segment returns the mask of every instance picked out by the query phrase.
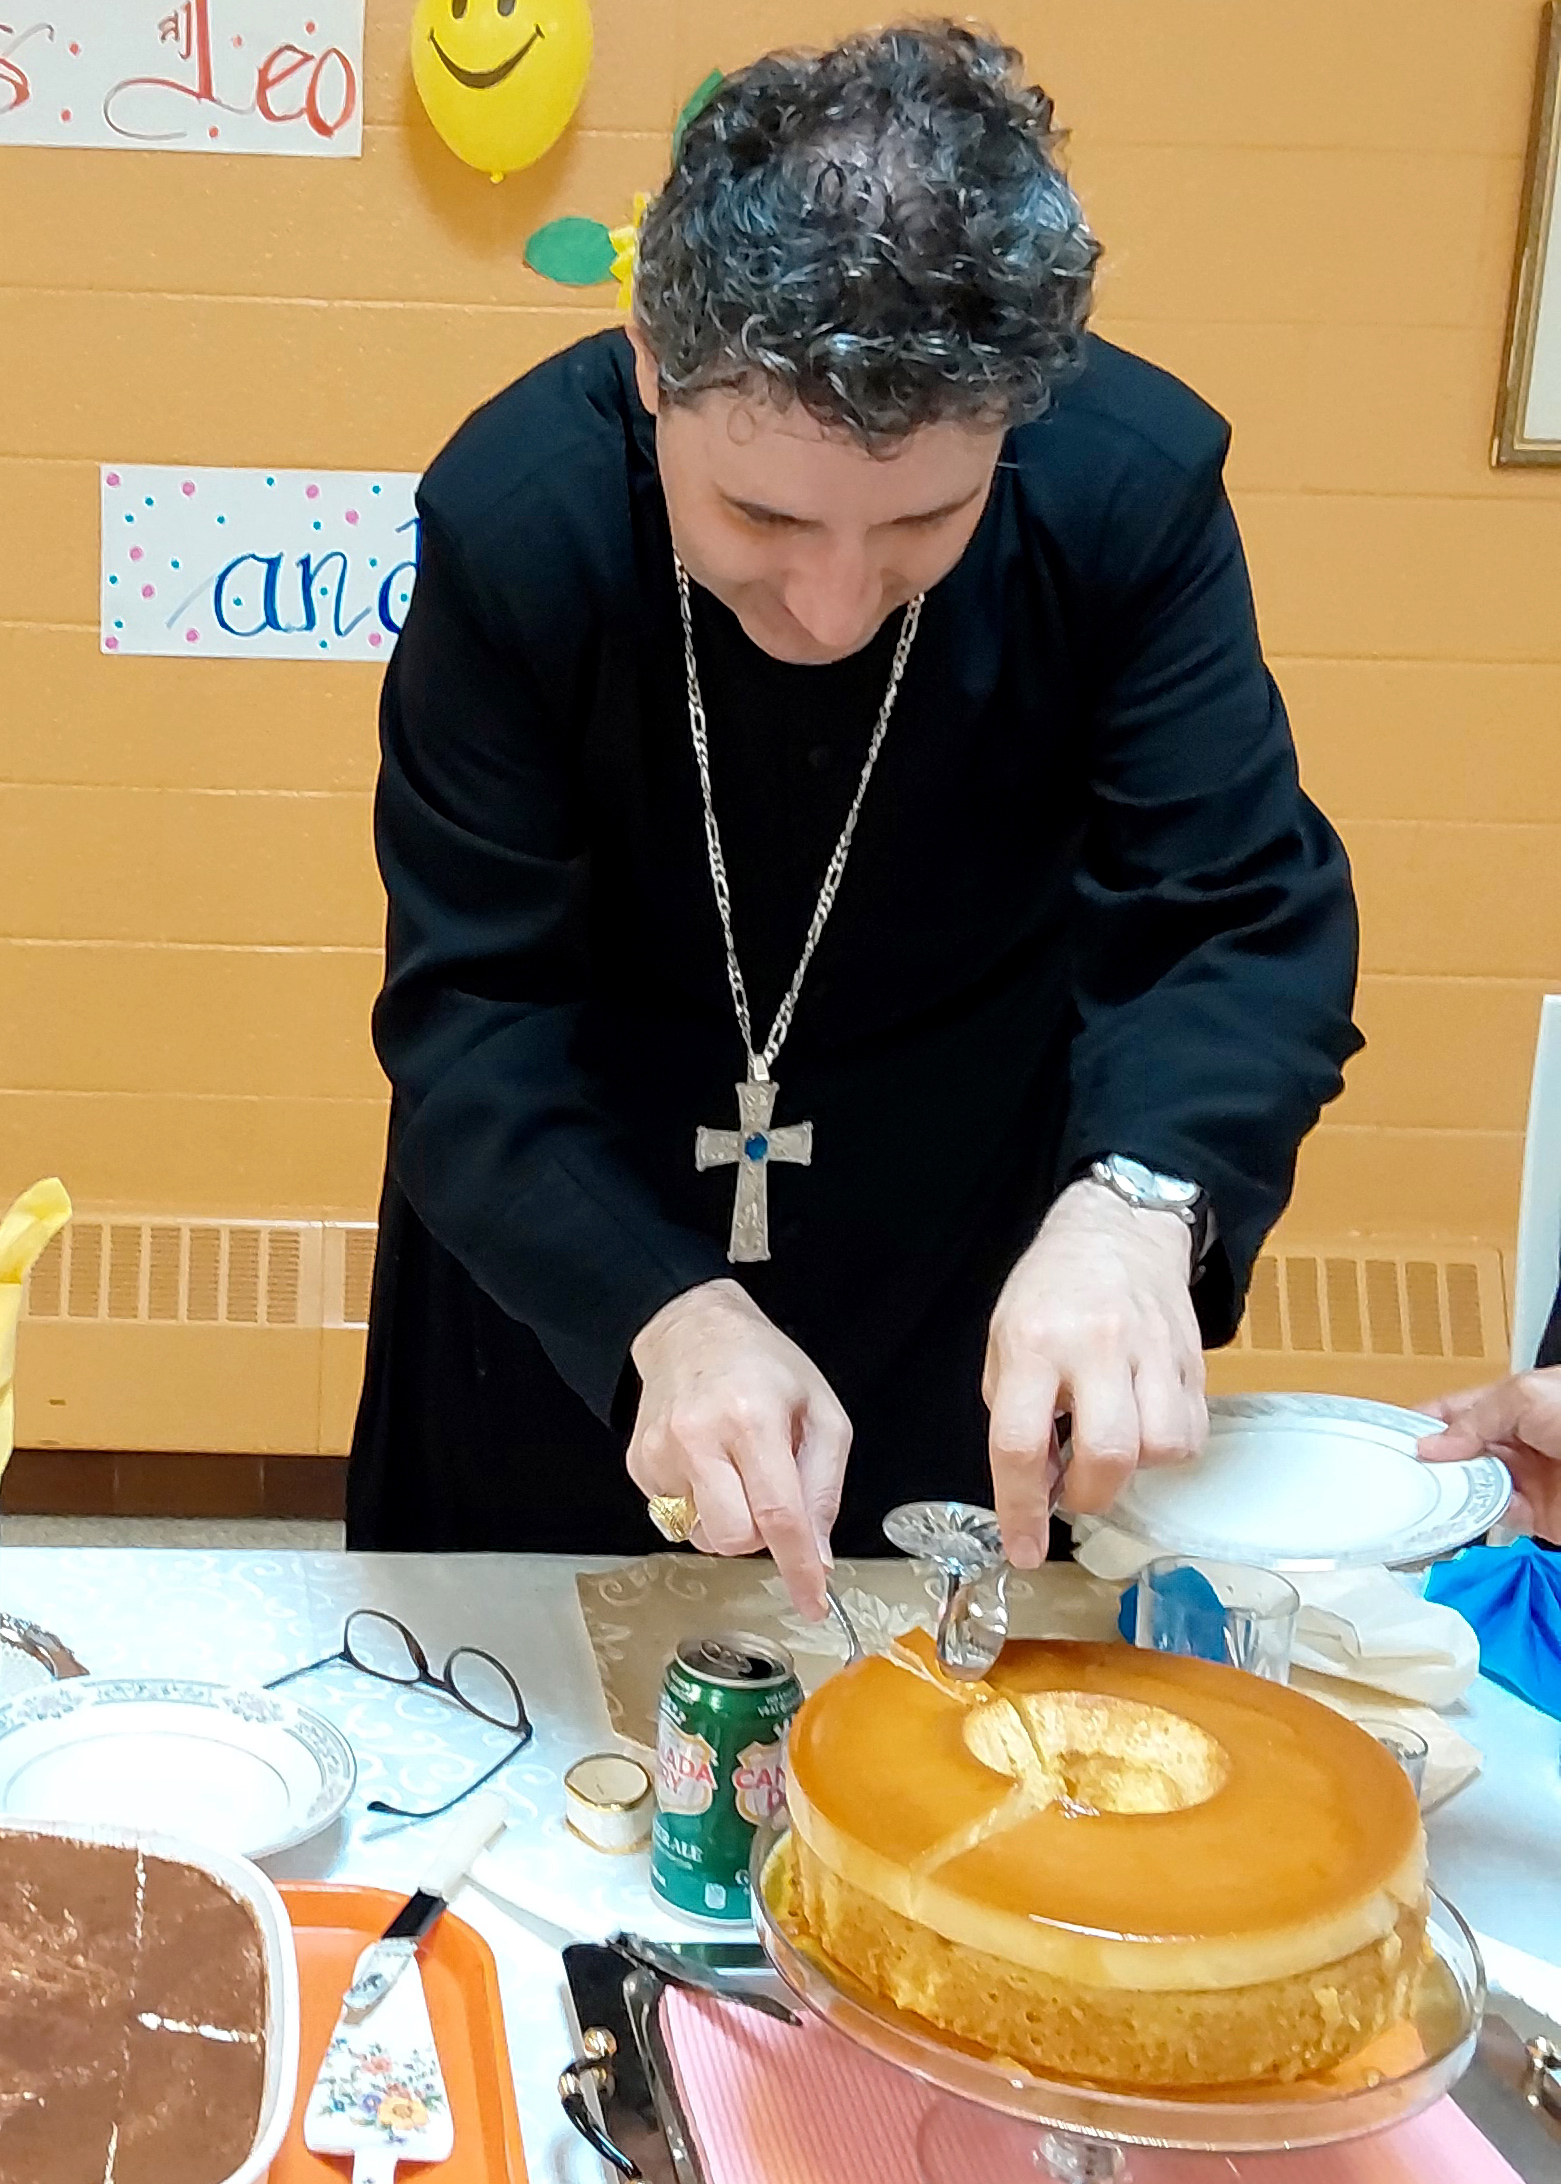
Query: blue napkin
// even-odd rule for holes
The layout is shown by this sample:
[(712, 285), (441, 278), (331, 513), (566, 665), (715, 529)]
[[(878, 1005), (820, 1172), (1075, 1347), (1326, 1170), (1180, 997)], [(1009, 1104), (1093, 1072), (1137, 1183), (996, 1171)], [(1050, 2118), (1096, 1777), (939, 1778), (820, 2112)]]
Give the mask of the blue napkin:
[[(1157, 1649), (1219, 1662), (1228, 1660), (1225, 1610), (1213, 1585), (1196, 1568), (1184, 1567), (1167, 1572), (1157, 1581), (1156, 1592), (1160, 1610)], [(1120, 1633), (1130, 1644), (1135, 1642), (1138, 1586), (1129, 1586), (1121, 1597), (1118, 1620)]]
[(1425, 1589), (1426, 1597), (1453, 1607), (1469, 1621), (1480, 1640), (1481, 1672), (1552, 1717), (1561, 1719), (1561, 1554), (1548, 1553), (1526, 1538), (1503, 1547), (1469, 1549), (1455, 1559), (1432, 1567)]

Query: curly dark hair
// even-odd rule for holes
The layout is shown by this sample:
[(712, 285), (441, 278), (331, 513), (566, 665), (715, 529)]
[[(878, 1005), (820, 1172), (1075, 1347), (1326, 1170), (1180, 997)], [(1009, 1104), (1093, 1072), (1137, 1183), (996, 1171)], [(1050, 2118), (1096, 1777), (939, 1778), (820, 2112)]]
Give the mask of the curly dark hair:
[(824, 53), (773, 53), (729, 77), (684, 132), (668, 182), (647, 210), (639, 240), (634, 302), (669, 402), (757, 382), (871, 449), (888, 447), (928, 421), (1013, 424), (1040, 414), (1078, 357), (1099, 248), (1060, 166), (1050, 98), (1022, 80), (1019, 52), (979, 29), (942, 19), (858, 34)]

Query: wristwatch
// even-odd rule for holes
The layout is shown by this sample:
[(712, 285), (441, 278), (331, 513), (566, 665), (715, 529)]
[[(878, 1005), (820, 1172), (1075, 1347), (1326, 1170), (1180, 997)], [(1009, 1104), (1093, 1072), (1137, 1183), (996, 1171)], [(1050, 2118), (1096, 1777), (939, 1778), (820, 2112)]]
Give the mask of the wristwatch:
[(1195, 1275), (1202, 1267), (1218, 1233), (1209, 1194), (1196, 1182), (1155, 1171), (1132, 1157), (1112, 1153), (1093, 1162), (1088, 1171), (1089, 1179), (1114, 1192), (1124, 1202), (1137, 1209), (1172, 1213), (1189, 1228), (1191, 1240), (1191, 1269)]

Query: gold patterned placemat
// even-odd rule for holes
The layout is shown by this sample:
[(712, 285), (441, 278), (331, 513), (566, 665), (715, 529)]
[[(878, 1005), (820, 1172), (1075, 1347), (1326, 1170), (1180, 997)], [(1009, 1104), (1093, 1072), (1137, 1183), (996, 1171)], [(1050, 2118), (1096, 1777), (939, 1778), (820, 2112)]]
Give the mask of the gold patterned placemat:
[[(678, 1643), (687, 1638), (737, 1630), (780, 1644), (793, 1656), (804, 1691), (810, 1692), (847, 1658), (846, 1641), (834, 1621), (811, 1625), (794, 1608), (769, 1559), (724, 1560), (688, 1552), (656, 1555), (613, 1571), (579, 1576), (576, 1583), (610, 1719), (622, 1737), (652, 1746), (663, 1671)], [(908, 1627), (934, 1628), (942, 1585), (926, 1564), (889, 1558), (837, 1563), (834, 1582), (866, 1649), (877, 1652)], [(1069, 1563), (1009, 1579), (1010, 1622), (1013, 1635), (1107, 1639), (1115, 1635), (1117, 1589)]]

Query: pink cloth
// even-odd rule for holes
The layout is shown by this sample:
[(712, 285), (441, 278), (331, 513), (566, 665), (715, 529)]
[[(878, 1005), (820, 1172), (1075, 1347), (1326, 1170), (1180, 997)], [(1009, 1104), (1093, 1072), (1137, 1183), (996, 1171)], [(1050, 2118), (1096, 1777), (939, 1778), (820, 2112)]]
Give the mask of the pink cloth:
[[(669, 1989), (663, 2003), (663, 2021), (685, 2106), (712, 2184), (979, 2184), (1038, 2184), (1040, 2172), (1031, 2157), (1039, 2131), (946, 2098), (859, 2050), (833, 2029), (813, 2021), (797, 2031), (740, 2007)], [(1212, 2155), (1130, 2152), (1130, 2184), (1418, 2184), (1521, 2184), (1512, 2169), (1449, 2099), (1419, 2117), (1382, 2134), (1341, 2147), (1299, 2153)]]

